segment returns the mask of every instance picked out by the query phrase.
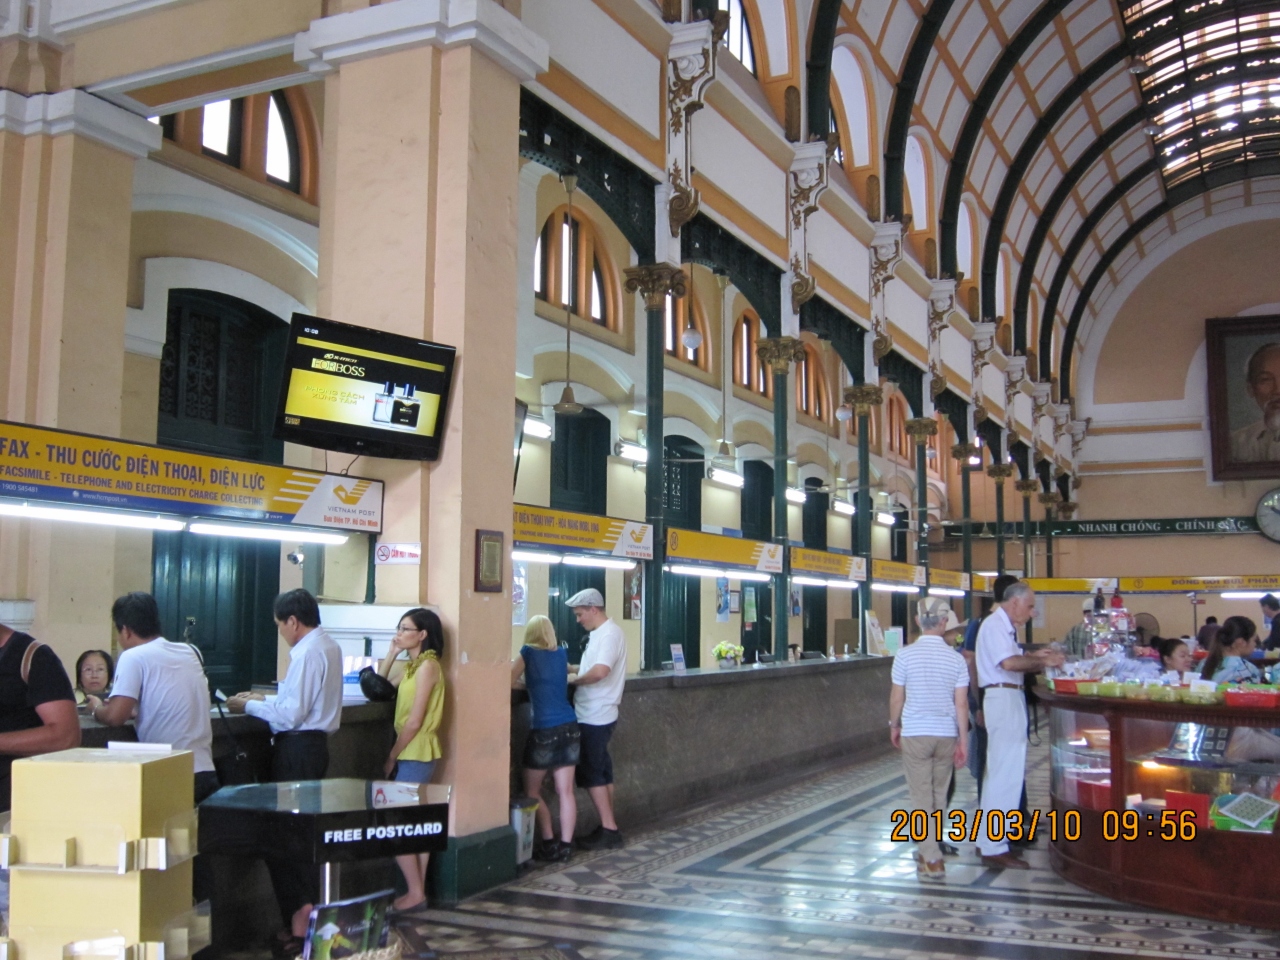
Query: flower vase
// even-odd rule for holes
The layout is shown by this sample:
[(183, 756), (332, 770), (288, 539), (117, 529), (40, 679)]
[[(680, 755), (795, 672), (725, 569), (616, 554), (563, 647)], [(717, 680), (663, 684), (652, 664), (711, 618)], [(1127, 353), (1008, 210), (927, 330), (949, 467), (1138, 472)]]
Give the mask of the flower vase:
[(736, 658), (723, 658), (718, 661), (718, 665), (720, 669), (730, 669), (738, 667), (738, 663)]

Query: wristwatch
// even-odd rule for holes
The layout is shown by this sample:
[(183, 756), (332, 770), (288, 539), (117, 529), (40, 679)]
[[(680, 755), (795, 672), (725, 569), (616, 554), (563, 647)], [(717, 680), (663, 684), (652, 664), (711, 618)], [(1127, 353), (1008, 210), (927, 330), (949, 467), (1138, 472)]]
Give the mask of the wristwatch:
[(890, 720), (887, 725), (891, 728), (899, 727), (901, 725), (899, 721)]

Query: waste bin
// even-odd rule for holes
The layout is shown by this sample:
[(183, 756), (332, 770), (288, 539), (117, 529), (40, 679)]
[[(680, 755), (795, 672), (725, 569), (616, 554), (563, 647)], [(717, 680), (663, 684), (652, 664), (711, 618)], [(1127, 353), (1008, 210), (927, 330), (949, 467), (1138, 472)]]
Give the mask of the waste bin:
[(536, 799), (527, 797), (516, 797), (511, 800), (511, 824), (517, 838), (517, 849), (516, 860), (517, 864), (523, 864), (532, 858), (534, 841), (536, 833), (536, 811), (539, 803)]

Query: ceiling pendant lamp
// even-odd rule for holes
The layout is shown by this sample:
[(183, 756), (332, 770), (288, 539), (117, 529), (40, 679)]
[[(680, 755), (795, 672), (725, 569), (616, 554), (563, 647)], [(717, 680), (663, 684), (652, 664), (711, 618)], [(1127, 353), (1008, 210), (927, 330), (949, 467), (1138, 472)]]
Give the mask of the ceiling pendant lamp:
[[(561, 291), (565, 309), (566, 335), (566, 366), (565, 385), (560, 399), (553, 408), (557, 415), (577, 415), (584, 411), (583, 405), (577, 402), (571, 385), (571, 330), (572, 324), (571, 297), (568, 291)], [(568, 211), (566, 219), (571, 245), (573, 241), (573, 228), (572, 209), (573, 193), (576, 188), (577, 176), (572, 174), (564, 174), (561, 178), (568, 196)], [(571, 248), (567, 253), (572, 258), (575, 252)]]

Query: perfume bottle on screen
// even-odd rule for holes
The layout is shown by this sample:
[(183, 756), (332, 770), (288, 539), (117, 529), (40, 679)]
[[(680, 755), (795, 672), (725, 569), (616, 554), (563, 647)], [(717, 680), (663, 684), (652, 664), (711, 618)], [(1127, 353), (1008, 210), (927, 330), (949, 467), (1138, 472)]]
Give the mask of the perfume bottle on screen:
[(375, 395), (373, 418), (374, 422), (387, 423), (392, 422), (395, 386), (387, 381), (379, 393)]
[(391, 422), (398, 425), (413, 428), (417, 427), (421, 407), (419, 401), (414, 398), (414, 387), (410, 383), (401, 387), (402, 394), (394, 398), (391, 414)]

